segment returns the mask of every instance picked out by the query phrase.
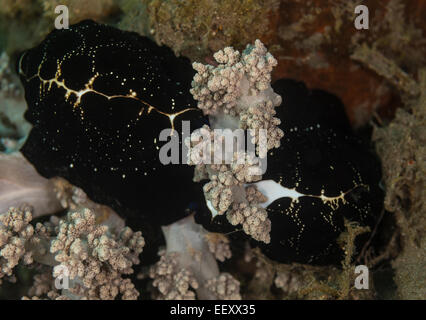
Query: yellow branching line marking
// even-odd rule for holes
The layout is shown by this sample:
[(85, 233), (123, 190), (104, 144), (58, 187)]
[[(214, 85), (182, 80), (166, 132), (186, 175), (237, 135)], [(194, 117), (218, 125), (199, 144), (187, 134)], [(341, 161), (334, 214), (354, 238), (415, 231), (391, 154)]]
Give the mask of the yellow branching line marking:
[(369, 190), (369, 186), (365, 184), (357, 184), (350, 189), (345, 192), (341, 191), (339, 196), (332, 197), (324, 196), (325, 190), (321, 190), (321, 195), (317, 195), (307, 194), (300, 193), (301, 195), (295, 198), (292, 198), (292, 202), (291, 207), (292, 207), (293, 202), (299, 202), (298, 198), (303, 197), (309, 197), (318, 198), (322, 200), (324, 204), (328, 204), (333, 210), (336, 210), (339, 206), (339, 200), (341, 200), (343, 205), (344, 204), (348, 203), (347, 202), (344, 198), (344, 197), (355, 189), (359, 187), (364, 187)]
[[(76, 100), (72, 107), (76, 108), (80, 105), (82, 96), (90, 92), (97, 94), (104, 97), (109, 100), (117, 98), (123, 98), (132, 99), (137, 101), (148, 107), (147, 114), (154, 110), (158, 113), (168, 117), (171, 125), (171, 129), (174, 130), (174, 122), (175, 118), (184, 113), (191, 110), (200, 110), (196, 108), (187, 108), (175, 113), (167, 113), (162, 111), (151, 105), (147, 102), (137, 97), (137, 93), (131, 89), (129, 93), (125, 95), (108, 95), (94, 89), (93, 88), (93, 84), (94, 82), (100, 74), (96, 72), (94, 76), (90, 78), (82, 90), (75, 90), (68, 88), (65, 84), (64, 79), (60, 81), (58, 80), (62, 73), (61, 68), (62, 61), (57, 60), (57, 70), (53, 79), (43, 79), (40, 74), (44, 59), (39, 65), (37, 74), (27, 78), (21, 67), (22, 59), (25, 54), (24, 52), (19, 61), (19, 73), (24, 76), (26, 81), (28, 82), (37, 77), (41, 80), (40, 89), (40, 94), (47, 87), (47, 91), (49, 91), (54, 83), (58, 88), (62, 88), (66, 91), (64, 97), (67, 102), (71, 95), (76, 96)], [(144, 108), (142, 108), (138, 115), (140, 116), (143, 114)], [(81, 108), (81, 114), (83, 118), (83, 111)]]

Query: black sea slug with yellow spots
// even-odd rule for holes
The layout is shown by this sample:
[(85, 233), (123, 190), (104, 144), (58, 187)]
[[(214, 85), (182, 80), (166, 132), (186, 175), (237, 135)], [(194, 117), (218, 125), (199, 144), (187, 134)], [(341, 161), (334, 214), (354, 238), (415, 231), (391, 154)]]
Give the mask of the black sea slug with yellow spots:
[(191, 82), (194, 72), (188, 59), (175, 56), (171, 49), (158, 46), (148, 38), (87, 20), (65, 29), (52, 31), (41, 44), (23, 53), (18, 62), (17, 68), (25, 89), (25, 96), (29, 107), (24, 116), (33, 126), (28, 138), (21, 151), (42, 176), (48, 177), (61, 176), (84, 190), (92, 200), (110, 206), (125, 218), (136, 220), (140, 219), (142, 224), (162, 225), (171, 223), (185, 216), (195, 203), (201, 188), (192, 182), (193, 168), (183, 164), (163, 165), (159, 160), (159, 149), (167, 142), (159, 141), (160, 132), (167, 128), (173, 128), (180, 133), (183, 120), (189, 121), (193, 130), (206, 122), (189, 92)]

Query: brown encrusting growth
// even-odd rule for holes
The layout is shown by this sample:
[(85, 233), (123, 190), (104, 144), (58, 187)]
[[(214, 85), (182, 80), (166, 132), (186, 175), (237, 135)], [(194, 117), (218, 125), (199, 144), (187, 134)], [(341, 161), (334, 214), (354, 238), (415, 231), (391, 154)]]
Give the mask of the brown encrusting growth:
[(419, 80), (416, 84), (416, 91), (420, 93), (416, 98), (410, 95), (404, 97), (405, 105), (397, 110), (395, 118), (387, 127), (375, 127), (373, 138), (376, 143), (377, 152), (382, 159), (382, 164), (384, 179), (384, 183), (386, 187), (385, 208), (395, 216), (398, 228), (392, 237), (387, 249), (382, 253), (381, 259), (397, 258), (391, 262), (396, 271), (395, 279), (398, 289), (399, 297), (405, 299), (425, 299), (425, 295), (426, 235), (426, 209), (425, 205), (426, 193), (425, 183), (426, 165), (426, 133), (425, 129), (426, 121), (426, 69), (420, 69), (418, 76)]

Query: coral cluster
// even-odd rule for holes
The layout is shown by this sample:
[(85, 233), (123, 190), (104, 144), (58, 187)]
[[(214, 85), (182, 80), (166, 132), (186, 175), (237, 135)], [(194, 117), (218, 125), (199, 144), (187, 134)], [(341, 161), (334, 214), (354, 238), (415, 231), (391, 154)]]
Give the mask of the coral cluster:
[(182, 219), (171, 225), (163, 227), (163, 231), (166, 239), (166, 249), (159, 252), (160, 260), (150, 269), (149, 276), (154, 279), (153, 284), (159, 291), (154, 296), (161, 299), (241, 299), (239, 281), (229, 274), (220, 272), (216, 260), (223, 261), (227, 258), (231, 258), (231, 252), (228, 244), (229, 240), (223, 235), (209, 233), (200, 225), (195, 223), (193, 215), (186, 218)]
[[(281, 121), (274, 117), (274, 107), (281, 105), (281, 97), (273, 92), (270, 86), (272, 68), (277, 65), (277, 61), (267, 50), (260, 40), (256, 40), (254, 45), (248, 45), (242, 54), (230, 47), (226, 48), (215, 53), (214, 57), (218, 65), (216, 66), (193, 63), (193, 67), (197, 72), (193, 80), (191, 92), (198, 103), (198, 107), (207, 115), (217, 115), (222, 113), (233, 116), (240, 116), (240, 126), (243, 129), (267, 129), (269, 138), (275, 146), (284, 134), (277, 127)], [(264, 111), (269, 111), (268, 115)]]
[[(271, 72), (277, 61), (267, 50), (260, 40), (256, 40), (254, 45), (248, 45), (242, 53), (229, 47), (215, 53), (216, 66), (193, 63), (193, 67), (197, 72), (192, 83), (191, 92), (204, 114), (209, 115), (212, 129), (205, 126), (198, 132), (192, 134), (190, 141), (186, 141), (189, 148), (189, 163), (197, 165), (195, 179), (200, 180), (208, 177), (211, 181), (206, 183), (203, 188), (206, 200), (214, 216), (226, 213), (227, 218), (232, 225), (242, 225), (244, 232), (259, 241), (269, 243), (270, 222), (265, 209), (260, 206), (257, 200), (265, 198), (261, 196), (253, 197), (254, 194), (260, 194), (253, 186), (247, 189), (244, 185), (261, 180), (261, 159), (265, 157), (268, 150), (279, 147), (283, 132), (278, 126), (281, 122), (275, 116), (275, 108), (281, 104), (281, 97), (275, 93), (270, 86)], [(217, 129), (235, 129), (248, 130), (252, 144), (256, 146), (255, 150), (248, 150), (237, 141), (237, 151), (232, 148), (223, 152), (222, 147), (227, 138), (226, 133), (217, 133)], [(214, 163), (201, 161), (211, 160), (211, 154)]]
[[(1, 269), (0, 278), (13, 277), (13, 270), (21, 260), (24, 265), (50, 266), (43, 273), (36, 276), (34, 284), (28, 295), (35, 299), (43, 298), (58, 299), (101, 299), (105, 300), (114, 299), (119, 296), (123, 299), (136, 299), (139, 295), (131, 281), (123, 276), (133, 273), (132, 266), (139, 264), (139, 256), (145, 244), (141, 232), (133, 232), (128, 226), (116, 233), (111, 233), (106, 225), (97, 225), (95, 221), (95, 214), (87, 208), (80, 211), (69, 212), (66, 218), (62, 219), (53, 216), (49, 222), (38, 223), (34, 226), (30, 224), (32, 217), (31, 210), (26, 207), (21, 210), (11, 208), (7, 213), (0, 215), (0, 263)], [(58, 280), (64, 281), (62, 286), (58, 285)]]
[(206, 284), (206, 286), (210, 291), (214, 293), (217, 299), (222, 300), (241, 300), (240, 289), (240, 283), (233, 276), (228, 273), (221, 273), (217, 278), (209, 279)]
[(220, 233), (214, 233), (210, 232), (205, 235), (205, 237), (207, 241), (210, 252), (214, 254), (215, 257), (217, 261), (223, 262), (227, 259), (231, 258), (232, 254), (230, 247), (230, 242), (228, 238), (224, 235)]
[(179, 254), (175, 252), (166, 255), (163, 250), (160, 254), (160, 260), (150, 269), (149, 276), (153, 279), (153, 286), (158, 288), (159, 294), (156, 299), (175, 300), (194, 300), (196, 296), (194, 290), (198, 289), (199, 285), (197, 281), (190, 270), (183, 268), (179, 268), (176, 256)]
[[(226, 215), (229, 222), (233, 225), (241, 224), (245, 233), (249, 235), (255, 240), (262, 241), (266, 243), (270, 243), (270, 238), (271, 222), (268, 217), (266, 209), (260, 207), (260, 202), (264, 202), (266, 198), (261, 192), (257, 190), (255, 186), (250, 186), (245, 189), (247, 200), (248, 202), (233, 203), (232, 207), (229, 210)], [(253, 197), (253, 194), (257, 195), (257, 199)]]
[(3, 277), (13, 277), (13, 268), (17, 266), (20, 260), (27, 265), (33, 262), (32, 252), (27, 252), (25, 245), (26, 243), (31, 241), (34, 235), (34, 228), (29, 223), (32, 219), (32, 215), (28, 208), (21, 210), (12, 207), (7, 214), (0, 215), (0, 285)]
[(114, 298), (120, 293), (124, 299), (136, 299), (139, 294), (128, 279), (123, 279), (122, 275), (133, 273), (132, 265), (139, 264), (139, 256), (145, 244), (140, 232), (133, 233), (131, 229), (126, 227), (117, 235), (108, 234), (108, 227), (96, 225), (95, 216), (90, 210), (86, 209), (81, 212), (73, 212), (69, 213), (66, 220), (61, 220), (59, 223), (57, 236), (52, 240), (50, 252), (55, 255), (55, 260), (60, 263), (54, 270), (54, 276), (58, 278), (63, 270), (67, 270), (70, 279), (75, 279), (76, 284), (81, 284), (78, 290), (72, 289), (71, 293), (91, 299), (97, 298), (109, 300)]

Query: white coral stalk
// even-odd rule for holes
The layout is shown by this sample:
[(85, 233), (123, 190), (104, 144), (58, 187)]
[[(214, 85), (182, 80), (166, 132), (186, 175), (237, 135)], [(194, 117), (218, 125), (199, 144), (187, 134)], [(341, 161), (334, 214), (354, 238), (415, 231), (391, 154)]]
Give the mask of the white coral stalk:
[(33, 218), (43, 215), (51, 214), (62, 210), (61, 204), (56, 198), (53, 185), (51, 181), (39, 175), (33, 166), (24, 158), (20, 152), (16, 152), (11, 154), (0, 153), (0, 213), (6, 213), (10, 207), (19, 207), (24, 203), (32, 207), (32, 212)]

